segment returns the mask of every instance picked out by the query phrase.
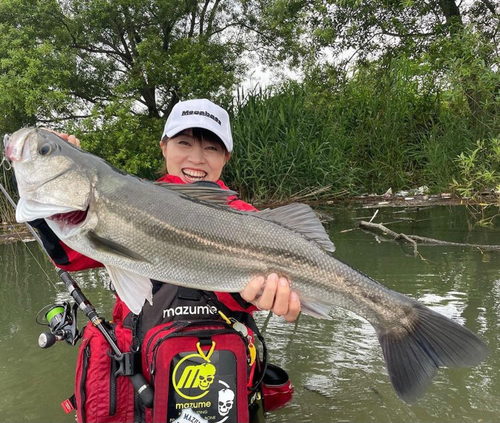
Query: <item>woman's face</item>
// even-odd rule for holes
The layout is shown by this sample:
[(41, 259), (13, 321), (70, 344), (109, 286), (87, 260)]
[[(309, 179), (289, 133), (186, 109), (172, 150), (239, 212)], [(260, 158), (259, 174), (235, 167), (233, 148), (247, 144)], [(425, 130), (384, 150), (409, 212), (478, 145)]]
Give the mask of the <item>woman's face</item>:
[(220, 142), (206, 139), (194, 138), (192, 129), (188, 129), (178, 134), (166, 141), (160, 142), (161, 149), (166, 163), (167, 172), (172, 175), (178, 176), (186, 183), (192, 183), (198, 181), (204, 180), (216, 182), (219, 179), (223, 168), (230, 155)]

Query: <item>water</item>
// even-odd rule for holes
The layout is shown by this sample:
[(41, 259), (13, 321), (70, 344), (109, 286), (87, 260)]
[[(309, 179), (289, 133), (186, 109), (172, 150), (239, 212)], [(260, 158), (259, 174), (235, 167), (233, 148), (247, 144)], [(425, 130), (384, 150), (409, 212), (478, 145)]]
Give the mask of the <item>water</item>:
[[(260, 313), (256, 321), (264, 328), (272, 361), (288, 371), (295, 386), (295, 394), (292, 404), (267, 416), (269, 422), (492, 422), (500, 420), (500, 253), (453, 247), (419, 247), (420, 258), (413, 259), (411, 247), (388, 242), (379, 242), (373, 235), (360, 230), (344, 231), (353, 228), (358, 218), (370, 219), (373, 210), (350, 208), (326, 209), (335, 219), (327, 226), (337, 247), (337, 257), (377, 279), (386, 286), (420, 300), (432, 308), (464, 324), (488, 342), (491, 352), (487, 360), (472, 369), (442, 369), (424, 398), (413, 406), (406, 405), (397, 398), (389, 382), (376, 336), (370, 325), (349, 312), (335, 311), (333, 321), (321, 321), (302, 315), (297, 325), (287, 323), (275, 316), (265, 323), (267, 313)], [(45, 329), (35, 323), (35, 314), (46, 305), (69, 296), (35, 243), (0, 245), (0, 393), (0, 422), (74, 422), (74, 414), (65, 415), (58, 404), (73, 393), (74, 367), (78, 348), (59, 343), (45, 351), (36, 346), (38, 335)], [(484, 244), (500, 244), (500, 230), (470, 227), (467, 211), (463, 208), (434, 207), (415, 211), (396, 209), (382, 209), (375, 220), (379, 222), (404, 221), (389, 225), (393, 231), (432, 237), (451, 241)], [(108, 281), (104, 270), (93, 270), (76, 274), (75, 278), (98, 311), (109, 317), (113, 301), (112, 294), (105, 288)], [(85, 323), (81, 315), (80, 327)]]

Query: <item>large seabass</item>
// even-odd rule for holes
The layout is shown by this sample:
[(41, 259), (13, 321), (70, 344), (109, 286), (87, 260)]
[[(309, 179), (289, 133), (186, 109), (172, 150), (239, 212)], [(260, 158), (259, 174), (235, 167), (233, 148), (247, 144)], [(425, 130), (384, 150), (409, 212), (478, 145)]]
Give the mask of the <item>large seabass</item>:
[(146, 299), (151, 301), (151, 278), (187, 287), (218, 291), (240, 292), (253, 276), (275, 272), (288, 276), (300, 297), (304, 312), (319, 318), (328, 318), (331, 307), (343, 307), (363, 317), (373, 325), (380, 341), (390, 378), (397, 393), (405, 402), (412, 403), (422, 395), (440, 366), (473, 366), (486, 357), (488, 348), (479, 338), (467, 329), (410, 298), (390, 290), (331, 256), (334, 247), (313, 211), (306, 205), (297, 204), (255, 213), (239, 212), (224, 206), (228, 191), (192, 185), (157, 185), (117, 171), (101, 159), (74, 147), (50, 132), (26, 127), (5, 138), (6, 155), (13, 163), (21, 198), (17, 210), (18, 222), (44, 217), (52, 229), (71, 248), (106, 265), (118, 293), (132, 311), (138, 312)]

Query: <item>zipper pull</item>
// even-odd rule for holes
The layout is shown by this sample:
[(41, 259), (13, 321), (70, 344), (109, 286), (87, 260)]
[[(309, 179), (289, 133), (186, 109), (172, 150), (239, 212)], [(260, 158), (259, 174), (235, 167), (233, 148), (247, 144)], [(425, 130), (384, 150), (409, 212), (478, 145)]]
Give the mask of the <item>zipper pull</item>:
[(139, 316), (136, 315), (132, 313), (132, 340), (131, 351), (135, 353), (136, 352), (138, 352), (140, 348), (140, 344), (139, 339), (137, 335), (138, 324), (139, 320)]
[(249, 361), (250, 366), (252, 366), (254, 363), (256, 359), (257, 353), (256, 348), (252, 341), (251, 342), (250, 337), (246, 338), (249, 339), (248, 349), (250, 354)]

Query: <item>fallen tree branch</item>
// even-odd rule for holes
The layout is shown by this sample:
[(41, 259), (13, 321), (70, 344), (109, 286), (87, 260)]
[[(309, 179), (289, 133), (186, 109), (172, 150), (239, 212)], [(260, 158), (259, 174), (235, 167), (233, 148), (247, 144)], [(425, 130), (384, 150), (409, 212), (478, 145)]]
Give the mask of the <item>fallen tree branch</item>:
[(362, 221), (358, 224), (361, 228), (373, 231), (374, 230), (379, 230), (385, 235), (392, 237), (395, 242), (403, 239), (413, 244), (414, 256), (418, 255), (417, 244), (432, 246), (442, 245), (451, 246), (473, 248), (479, 249), (481, 251), (500, 251), (500, 245), (487, 245), (463, 243), (459, 243), (439, 240), (437, 239), (413, 235), (408, 235), (401, 233), (397, 233), (389, 229), (382, 224)]
[(402, 233), (401, 233), (396, 236), (395, 240), (399, 240), (402, 239), (406, 240), (412, 244), (413, 246), (413, 253), (414, 257), (417, 257), (418, 253), (418, 249), (416, 241), (411, 238), (411, 237), (406, 235)]

